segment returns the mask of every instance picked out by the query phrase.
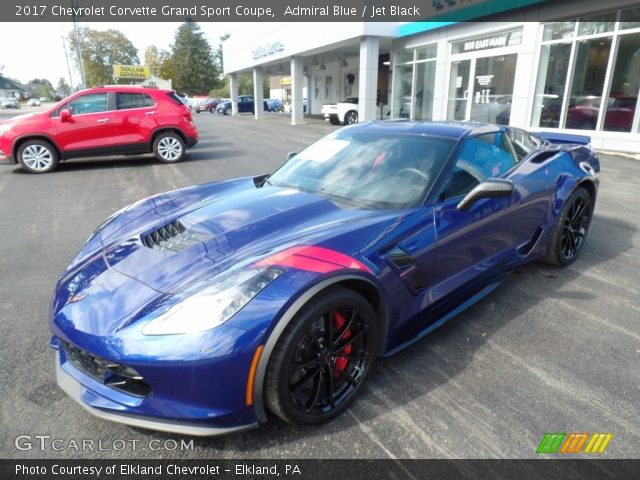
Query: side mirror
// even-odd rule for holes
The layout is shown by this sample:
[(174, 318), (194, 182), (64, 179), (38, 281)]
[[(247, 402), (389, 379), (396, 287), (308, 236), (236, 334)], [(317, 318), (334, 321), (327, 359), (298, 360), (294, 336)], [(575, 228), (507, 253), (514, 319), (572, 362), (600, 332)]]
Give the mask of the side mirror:
[(296, 156), (298, 152), (288, 152), (286, 158), (286, 162), (290, 161), (292, 158)]
[(66, 108), (60, 111), (60, 116), (61, 122), (69, 122), (72, 116), (71, 111), (68, 109)]
[(458, 210), (463, 212), (467, 211), (479, 200), (483, 198), (510, 197), (514, 190), (514, 185), (512, 181), (504, 179), (489, 178), (479, 184), (474, 188), (458, 203), (457, 208)]

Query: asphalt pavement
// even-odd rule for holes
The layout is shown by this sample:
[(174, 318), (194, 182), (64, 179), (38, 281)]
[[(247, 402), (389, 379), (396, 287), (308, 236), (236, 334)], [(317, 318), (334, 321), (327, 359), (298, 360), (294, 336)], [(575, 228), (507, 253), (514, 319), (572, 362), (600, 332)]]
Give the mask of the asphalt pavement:
[(521, 268), (490, 296), (421, 341), (391, 358), (378, 360), (360, 396), (345, 414), (324, 425), (298, 428), (275, 420), (255, 430), (222, 437), (196, 439), (183, 451), (179, 441), (191, 442), (189, 438), (132, 428), (93, 417), (64, 394), (55, 384), (47, 311), (55, 281), (98, 224), (112, 212), (144, 196), (197, 183), (270, 172), (284, 162), (287, 152), (298, 150), (336, 128), (316, 120), (306, 125), (290, 126), (286, 114), (272, 114), (258, 121), (249, 116), (234, 118), (205, 113), (194, 115), (202, 139), (181, 164), (163, 165), (148, 157), (64, 161), (52, 174), (30, 175), (16, 167), (0, 166), (0, 438), (0, 458), (535, 458), (535, 450), (546, 432), (609, 432), (614, 435), (603, 458), (640, 458), (640, 232), (640, 161), (616, 156), (602, 156), (601, 189), (589, 237), (580, 260), (564, 270), (537, 263)]

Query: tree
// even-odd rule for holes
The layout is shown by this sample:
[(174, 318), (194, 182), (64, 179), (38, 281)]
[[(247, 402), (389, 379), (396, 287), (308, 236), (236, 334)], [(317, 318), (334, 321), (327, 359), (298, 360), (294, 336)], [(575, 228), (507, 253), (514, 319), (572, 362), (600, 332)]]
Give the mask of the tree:
[(76, 38), (76, 32), (70, 32), (68, 36), (72, 51), (77, 59), (78, 43), (80, 44), (86, 87), (113, 83), (113, 65), (119, 64), (130, 65), (139, 65), (138, 51), (127, 37), (117, 30), (98, 31), (85, 27), (80, 27)]
[(175, 89), (188, 95), (206, 94), (210, 90), (221, 87), (220, 71), (214, 60), (214, 55), (210, 46), (198, 24), (192, 21), (187, 21), (178, 28), (175, 37), (175, 42), (172, 46), (172, 58), (175, 75), (173, 85)]
[(144, 57), (144, 63), (150, 67), (152, 75), (156, 76), (163, 79), (174, 79), (175, 76), (174, 71), (172, 57), (168, 51), (164, 50), (159, 50), (155, 45), (151, 45), (145, 50)]
[(60, 77), (57, 87), (56, 91), (56, 95), (62, 98), (69, 96), (71, 93), (71, 87), (67, 84), (65, 79), (64, 77)]
[(219, 36), (219, 42), (218, 47), (216, 51), (214, 60), (219, 69), (220, 75), (223, 75), (224, 70), (223, 65), (223, 42), (227, 40), (231, 34), (227, 33)]
[(26, 84), (26, 89), (29, 93), (29, 96), (33, 98), (38, 98), (42, 97), (53, 98), (55, 97), (55, 91), (52, 85), (49, 80), (45, 79), (33, 79)]

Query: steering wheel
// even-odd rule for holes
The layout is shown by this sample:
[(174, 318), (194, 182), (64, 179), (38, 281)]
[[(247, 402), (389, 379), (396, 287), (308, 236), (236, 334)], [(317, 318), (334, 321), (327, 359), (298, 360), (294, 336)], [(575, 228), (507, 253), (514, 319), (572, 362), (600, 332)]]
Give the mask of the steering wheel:
[(400, 170), (398, 173), (399, 176), (406, 174), (404, 173), (409, 173), (415, 176), (418, 176), (427, 183), (429, 179), (428, 175), (421, 171), (415, 168), (413, 168), (407, 167)]

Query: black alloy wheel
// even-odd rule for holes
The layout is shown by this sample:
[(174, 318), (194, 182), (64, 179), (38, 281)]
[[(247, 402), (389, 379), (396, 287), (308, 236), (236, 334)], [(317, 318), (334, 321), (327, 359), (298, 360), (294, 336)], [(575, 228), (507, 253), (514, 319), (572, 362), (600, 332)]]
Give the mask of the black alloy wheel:
[(576, 197), (563, 221), (562, 238), (562, 255), (565, 260), (571, 260), (578, 255), (582, 248), (590, 221), (590, 202), (588, 196), (580, 195)]
[(352, 110), (353, 111), (350, 111), (345, 114), (344, 123), (345, 125), (349, 125), (354, 124), (358, 122), (358, 113)]
[(322, 422), (334, 417), (344, 410), (361, 386), (373, 362), (376, 342), (375, 313), (369, 303), (360, 295), (345, 288), (335, 288), (321, 294), (310, 301), (298, 314), (284, 332), (274, 351), (267, 370), (266, 399), (270, 410), (287, 422), (301, 424), (313, 424)]
[(591, 196), (583, 187), (578, 187), (569, 197), (560, 211), (553, 229), (550, 243), (544, 260), (548, 263), (561, 266), (566, 266), (574, 262), (583, 249), (593, 213), (593, 208)]

